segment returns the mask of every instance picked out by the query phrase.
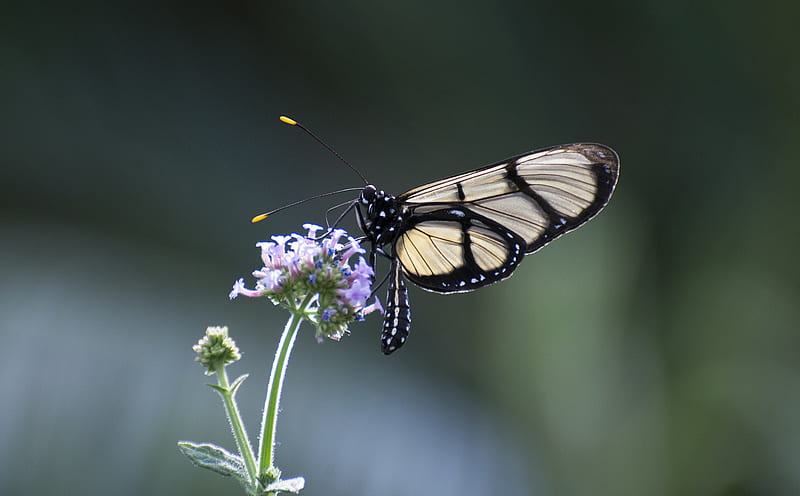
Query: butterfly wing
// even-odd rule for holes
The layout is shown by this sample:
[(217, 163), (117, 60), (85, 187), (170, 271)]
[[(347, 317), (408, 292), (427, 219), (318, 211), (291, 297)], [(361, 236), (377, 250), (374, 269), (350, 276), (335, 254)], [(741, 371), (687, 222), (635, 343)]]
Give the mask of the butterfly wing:
[(612, 149), (600, 144), (572, 144), (526, 153), (486, 167), (419, 187), (400, 195), (398, 199), (410, 214), (394, 244), (394, 253), (401, 263), (404, 273), (412, 282), (428, 290), (444, 293), (469, 291), (506, 278), (515, 270), (524, 254), (532, 253), (557, 237), (578, 227), (596, 215), (607, 203), (617, 182), (619, 167), (618, 157)]
[(413, 215), (405, 230), (398, 237), (395, 244), (395, 253), (402, 265), (404, 274), (413, 282), (423, 288), (444, 293), (469, 291), (500, 280), (509, 276), (520, 262), (526, 246), (525, 241), (518, 235), (494, 220), (474, 212), (462, 205), (449, 205), (445, 208), (427, 211), (422, 215)]

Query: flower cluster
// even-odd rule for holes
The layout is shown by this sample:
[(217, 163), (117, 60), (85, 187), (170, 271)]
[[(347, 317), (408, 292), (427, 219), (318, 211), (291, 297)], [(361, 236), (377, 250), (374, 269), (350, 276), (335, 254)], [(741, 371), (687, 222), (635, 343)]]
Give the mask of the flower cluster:
[(228, 336), (228, 327), (208, 327), (205, 336), (199, 340), (192, 348), (198, 356), (194, 358), (207, 368), (206, 374), (210, 375), (214, 372), (221, 366), (223, 367), (240, 359), (241, 354), (233, 339)]
[[(372, 304), (367, 304), (371, 289), (373, 270), (361, 255), (351, 268), (350, 257), (366, 252), (355, 239), (346, 235), (345, 230), (335, 229), (322, 238), (316, 239), (316, 233), (324, 228), (311, 224), (303, 224), (308, 231), (307, 236), (292, 233), (288, 236), (272, 236), (272, 241), (258, 242), (264, 267), (252, 272), (257, 281), (254, 289), (247, 289), (243, 279), (236, 280), (229, 295), (231, 299), (241, 295), (252, 297), (267, 297), (275, 304), (283, 306), (294, 312), (299, 312), (316, 326), (318, 341), (324, 336), (337, 340), (346, 333), (348, 324), (355, 320), (363, 320), (363, 316), (376, 310), (384, 313), (377, 296)], [(347, 243), (340, 243), (345, 238)]]

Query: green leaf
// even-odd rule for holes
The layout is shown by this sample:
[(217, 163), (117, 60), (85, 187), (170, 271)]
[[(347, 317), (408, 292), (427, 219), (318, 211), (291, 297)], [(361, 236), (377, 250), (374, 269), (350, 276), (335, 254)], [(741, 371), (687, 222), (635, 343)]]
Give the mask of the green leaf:
[(221, 394), (225, 394), (229, 392), (229, 390), (223, 387), (216, 384), (206, 383), (205, 385), (210, 387), (216, 390)]
[(179, 441), (178, 446), (182, 453), (188, 457), (195, 465), (211, 470), (223, 476), (233, 476), (248, 489), (252, 484), (245, 468), (242, 458), (229, 452), (223, 448), (209, 443), (195, 443), (187, 441)]
[(304, 488), (305, 480), (303, 477), (295, 477), (295, 478), (283, 480), (279, 480), (269, 484), (264, 491), (266, 493), (275, 492), (273, 493), (282, 492), (298, 493)]
[(237, 390), (240, 386), (243, 381), (249, 376), (249, 374), (245, 374), (240, 376), (236, 379), (233, 382), (230, 386), (230, 388), (231, 394), (235, 394)]

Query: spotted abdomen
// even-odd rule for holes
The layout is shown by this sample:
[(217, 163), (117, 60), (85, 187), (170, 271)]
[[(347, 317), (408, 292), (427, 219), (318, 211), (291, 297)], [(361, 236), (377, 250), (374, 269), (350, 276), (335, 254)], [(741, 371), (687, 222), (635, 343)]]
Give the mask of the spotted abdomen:
[(383, 328), (381, 335), (381, 344), (382, 352), (387, 355), (394, 352), (404, 344), (408, 336), (411, 324), (411, 319), (407, 288), (402, 276), (402, 267), (396, 258), (392, 261)]

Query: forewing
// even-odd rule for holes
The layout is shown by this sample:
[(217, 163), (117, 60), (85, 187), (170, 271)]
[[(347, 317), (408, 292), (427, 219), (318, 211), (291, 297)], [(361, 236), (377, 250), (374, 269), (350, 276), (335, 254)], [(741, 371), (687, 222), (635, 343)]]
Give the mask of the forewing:
[[(618, 179), (619, 163), (616, 153), (606, 146), (597, 144), (572, 144), (526, 153), (486, 167), (419, 187), (397, 197), (412, 213), (412, 218), (424, 218), (432, 213), (458, 206), (467, 210), (469, 215), (493, 221), (523, 239), (525, 244), (524, 253), (531, 253), (558, 236), (576, 228), (597, 214), (609, 200)], [(419, 238), (412, 232), (411, 238)]]

